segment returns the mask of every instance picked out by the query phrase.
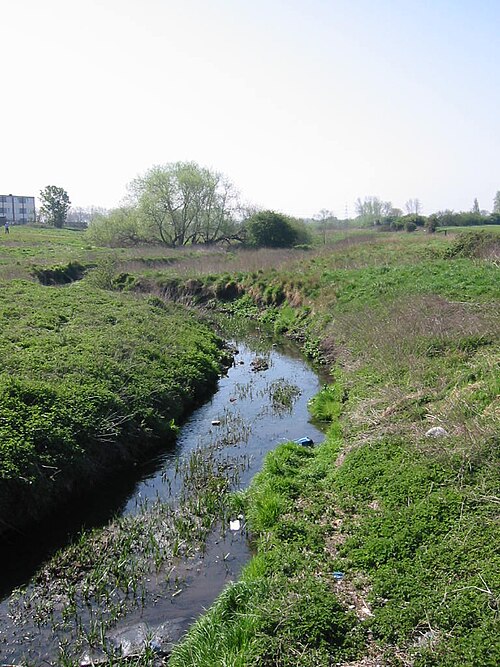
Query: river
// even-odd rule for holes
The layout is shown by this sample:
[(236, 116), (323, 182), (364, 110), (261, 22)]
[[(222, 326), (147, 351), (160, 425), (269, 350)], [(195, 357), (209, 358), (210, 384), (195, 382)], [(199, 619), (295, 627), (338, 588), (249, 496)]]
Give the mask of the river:
[[(35, 538), (31, 549), (24, 547), (23, 554), (13, 548), (8, 567), (2, 569), (3, 600), (0, 605), (0, 664), (87, 664), (106, 659), (106, 655), (128, 655), (142, 652), (146, 644), (165, 655), (198, 615), (209, 606), (227, 583), (235, 579), (251, 555), (244, 517), (235, 514), (203, 528), (204, 514), (192, 524), (189, 512), (196, 514), (193, 489), (204, 492), (207, 484), (216, 480), (226, 490), (244, 489), (261, 466), (265, 454), (282, 442), (308, 436), (316, 443), (322, 441), (323, 433), (311, 423), (307, 407), (309, 399), (320, 390), (321, 380), (292, 346), (284, 347), (264, 342), (256, 337), (234, 342), (238, 352), (212, 398), (195, 411), (181, 428), (175, 446), (137, 468), (136, 475), (111, 486), (87, 508), (81, 508), (77, 523), (86, 527), (82, 539), (64, 520)], [(131, 536), (122, 569), (128, 572), (134, 565), (133, 595), (108, 582), (99, 588), (97, 571), (106, 553), (113, 554), (110, 540), (137, 532), (143, 525), (145, 534), (138, 539), (154, 542), (154, 550), (145, 549), (141, 557), (158, 560), (157, 568), (144, 567)], [(165, 547), (158, 533), (169, 530), (173, 541), (174, 530), (190, 530), (193, 525), (203, 538), (189, 546), (175, 534), (175, 546)], [(87, 578), (73, 598), (68, 592), (69, 585), (63, 576), (58, 588), (58, 576), (77, 561), (79, 569), (74, 577)], [(62, 549), (51, 566), (51, 554), (56, 547)], [(80, 540), (87, 559), (74, 546)], [(99, 606), (106, 597), (105, 613)], [(67, 545), (69, 533), (73, 545)]]

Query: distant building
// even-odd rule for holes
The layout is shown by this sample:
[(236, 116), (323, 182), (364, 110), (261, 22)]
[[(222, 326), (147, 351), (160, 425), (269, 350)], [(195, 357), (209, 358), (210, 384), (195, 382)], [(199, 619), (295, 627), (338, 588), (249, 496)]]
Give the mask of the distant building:
[(0, 224), (7, 222), (10, 224), (25, 224), (36, 220), (35, 197), (27, 197), (10, 195), (0, 195)]

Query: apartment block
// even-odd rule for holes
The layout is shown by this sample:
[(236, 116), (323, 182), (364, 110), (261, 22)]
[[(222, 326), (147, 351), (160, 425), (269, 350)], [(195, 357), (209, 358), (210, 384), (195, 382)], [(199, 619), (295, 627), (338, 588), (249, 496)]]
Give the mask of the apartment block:
[(7, 222), (10, 224), (23, 224), (36, 221), (35, 197), (17, 196), (10, 194), (8, 195), (0, 195), (0, 224)]

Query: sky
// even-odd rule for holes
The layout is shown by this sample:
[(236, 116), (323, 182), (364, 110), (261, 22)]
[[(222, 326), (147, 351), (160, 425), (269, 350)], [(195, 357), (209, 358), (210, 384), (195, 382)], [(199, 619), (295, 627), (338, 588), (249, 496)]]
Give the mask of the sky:
[(494, 195), (500, 188), (500, 0), (43, 0), (18, 0), (2, 3), (1, 58), (2, 101), (0, 105), (0, 194), (36, 195), (48, 184), (65, 188), (74, 206), (117, 207), (127, 194), (127, 184), (154, 165), (190, 160), (225, 174), (240, 192), (243, 202), (301, 217), (311, 217), (326, 208), (340, 217), (353, 216), (355, 199), (374, 195), (403, 209), (406, 201), (418, 197), (426, 214), (442, 209), (470, 210), (476, 197), (482, 209), (491, 210)]

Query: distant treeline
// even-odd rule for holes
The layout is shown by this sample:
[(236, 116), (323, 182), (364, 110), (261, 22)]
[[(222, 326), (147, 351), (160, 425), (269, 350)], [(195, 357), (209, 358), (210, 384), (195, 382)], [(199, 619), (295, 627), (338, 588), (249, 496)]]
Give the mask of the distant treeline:
[(455, 212), (450, 210), (444, 210), (425, 216), (418, 214), (396, 215), (383, 215), (369, 218), (364, 216), (348, 219), (339, 219), (333, 216), (322, 220), (313, 220), (309, 221), (320, 231), (339, 229), (366, 228), (376, 228), (381, 231), (413, 231), (418, 228), (422, 228), (431, 233), (442, 227), (458, 226), (500, 225), (500, 213)]

